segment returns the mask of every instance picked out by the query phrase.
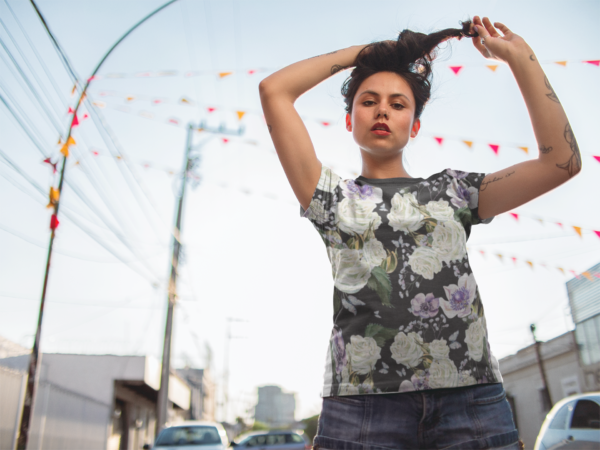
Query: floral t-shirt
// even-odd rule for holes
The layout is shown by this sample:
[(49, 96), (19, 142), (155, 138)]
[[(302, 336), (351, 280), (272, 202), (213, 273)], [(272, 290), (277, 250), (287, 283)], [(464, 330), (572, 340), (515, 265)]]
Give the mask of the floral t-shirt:
[(311, 221), (323, 239), (332, 266), (334, 323), (327, 356), (323, 396), (392, 393), (502, 382), (497, 362), (489, 347), (483, 307), (473, 273), (468, 261), (466, 243), (473, 224), (488, 223), (493, 219), (480, 220), (478, 214), (479, 188), (485, 174), (463, 172), (449, 169), (426, 178), (367, 179), (361, 176), (354, 180), (343, 180), (323, 165), (320, 179), (307, 211), (300, 212)]

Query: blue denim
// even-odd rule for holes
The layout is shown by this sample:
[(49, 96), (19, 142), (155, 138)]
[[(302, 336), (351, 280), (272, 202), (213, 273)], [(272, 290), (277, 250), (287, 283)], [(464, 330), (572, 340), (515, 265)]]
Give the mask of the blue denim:
[(439, 449), (451, 450), (490, 449), (520, 450), (518, 432), (515, 427), (510, 406), (506, 398), (506, 393), (501, 383), (469, 386), (468, 387), (399, 393), (327, 397), (323, 399), (323, 407), (319, 418), (317, 435), (314, 440), (314, 449), (340, 450)]

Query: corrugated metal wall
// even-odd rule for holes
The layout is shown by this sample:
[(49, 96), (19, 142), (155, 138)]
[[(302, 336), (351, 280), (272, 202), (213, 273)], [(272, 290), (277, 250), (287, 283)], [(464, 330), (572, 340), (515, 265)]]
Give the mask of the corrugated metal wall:
[[(38, 386), (28, 444), (28, 450), (106, 450), (108, 428), (111, 418), (111, 406), (41, 381)], [(0, 366), (0, 450), (13, 450), (17, 421), (21, 414), (22, 400), (26, 375)]]

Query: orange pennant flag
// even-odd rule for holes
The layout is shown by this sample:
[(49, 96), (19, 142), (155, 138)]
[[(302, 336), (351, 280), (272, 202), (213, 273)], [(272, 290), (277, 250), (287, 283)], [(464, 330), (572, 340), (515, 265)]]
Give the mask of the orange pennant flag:
[(533, 270), (533, 263), (530, 261), (526, 261), (526, 262)]
[(497, 255), (502, 262), (503, 260), (503, 255), (501, 254), (496, 254), (496, 257)]
[(588, 279), (590, 281), (595, 281), (592, 277), (589, 271), (584, 271), (586, 272), (582, 272), (581, 275), (582, 275)]
[(565, 272), (564, 269), (560, 267), (556, 268), (561, 271), (563, 274), (564, 276)]
[(498, 65), (487, 65), (485, 66), (491, 70), (491, 71), (495, 72), (498, 67)]
[(245, 114), (245, 111), (236, 111), (238, 118), (238, 120), (241, 120)]
[(472, 148), (473, 142), (474, 141), (471, 141), (463, 140), (463, 144), (464, 143), (470, 148)]
[(528, 147), (527, 147), (519, 146), (521, 147), (517, 147), (522, 150), (526, 153), (528, 153)]
[(187, 104), (191, 104), (191, 101), (184, 97), (183, 96), (180, 100), (180, 103)]
[(572, 226), (576, 233), (581, 237), (582, 237), (582, 228), (577, 226)]
[(58, 201), (60, 194), (58, 190), (53, 187), (50, 187), (49, 198), (49, 202), (47, 206), (45, 207), (49, 208), (53, 207)]
[(61, 149), (60, 151), (64, 156), (66, 158), (70, 157), (69, 156), (69, 146), (68, 144), (64, 144)]
[(104, 108), (106, 107), (106, 103), (104, 102), (99, 101), (95, 101), (94, 103), (93, 101), (93, 105), (100, 108)]
[(57, 143), (57, 145), (62, 145), (62, 140), (60, 136), (59, 139)]
[(72, 89), (71, 92), (71, 96), (73, 96), (75, 94), (76, 88), (77, 87), (76, 84), (75, 84)]
[(69, 136), (68, 141), (67, 139), (67, 144), (70, 145), (76, 145), (76, 142), (72, 136)]
[(567, 65), (567, 61), (555, 61), (555, 63), (564, 67), (568, 66)]
[(134, 98), (136, 97), (131, 96), (127, 96), (126, 99), (126, 101), (130, 102), (136, 99)]
[(228, 76), (232, 74), (234, 72), (221, 72), (218, 74), (220, 78), (223, 78)]

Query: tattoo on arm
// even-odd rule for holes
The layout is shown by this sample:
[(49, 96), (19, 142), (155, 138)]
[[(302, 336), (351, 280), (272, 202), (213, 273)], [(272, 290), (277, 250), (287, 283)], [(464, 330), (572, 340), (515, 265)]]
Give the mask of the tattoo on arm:
[(550, 93), (545, 95), (552, 101), (560, 104), (560, 102), (555, 92), (549, 82), (549, 81), (545, 75), (544, 80), (546, 86), (550, 91)]
[(337, 53), (337, 49), (336, 51), (333, 51), (325, 54), (319, 55), (309, 58), (308, 59), (318, 58), (319, 57), (333, 54)]
[(542, 154), (546, 154), (550, 153), (553, 149), (553, 147), (545, 147), (543, 144), (539, 146), (539, 149)]
[(346, 67), (339, 65), (336, 64), (331, 67), (331, 75), (335, 75), (334, 74), (347, 68), (348, 67)]
[(514, 169), (513, 171), (499, 177), (495, 176), (492, 180), (482, 182), (481, 186), (480, 187), (480, 192), (482, 192), (486, 190), (489, 184), (499, 181), (503, 179), (508, 178), (513, 175), (516, 171)]
[(532, 53), (530, 56), (531, 57), (529, 57), (531, 61), (535, 61), (535, 59)]
[(272, 132), (272, 126), (268, 124), (267, 125), (270, 135)]
[(570, 178), (580, 171), (581, 167), (581, 157), (577, 143), (575, 137), (571, 128), (570, 124), (567, 122), (564, 132), (564, 136), (566, 141), (570, 146), (572, 154), (568, 161), (562, 164), (556, 164), (556, 166), (562, 169), (567, 170)]

